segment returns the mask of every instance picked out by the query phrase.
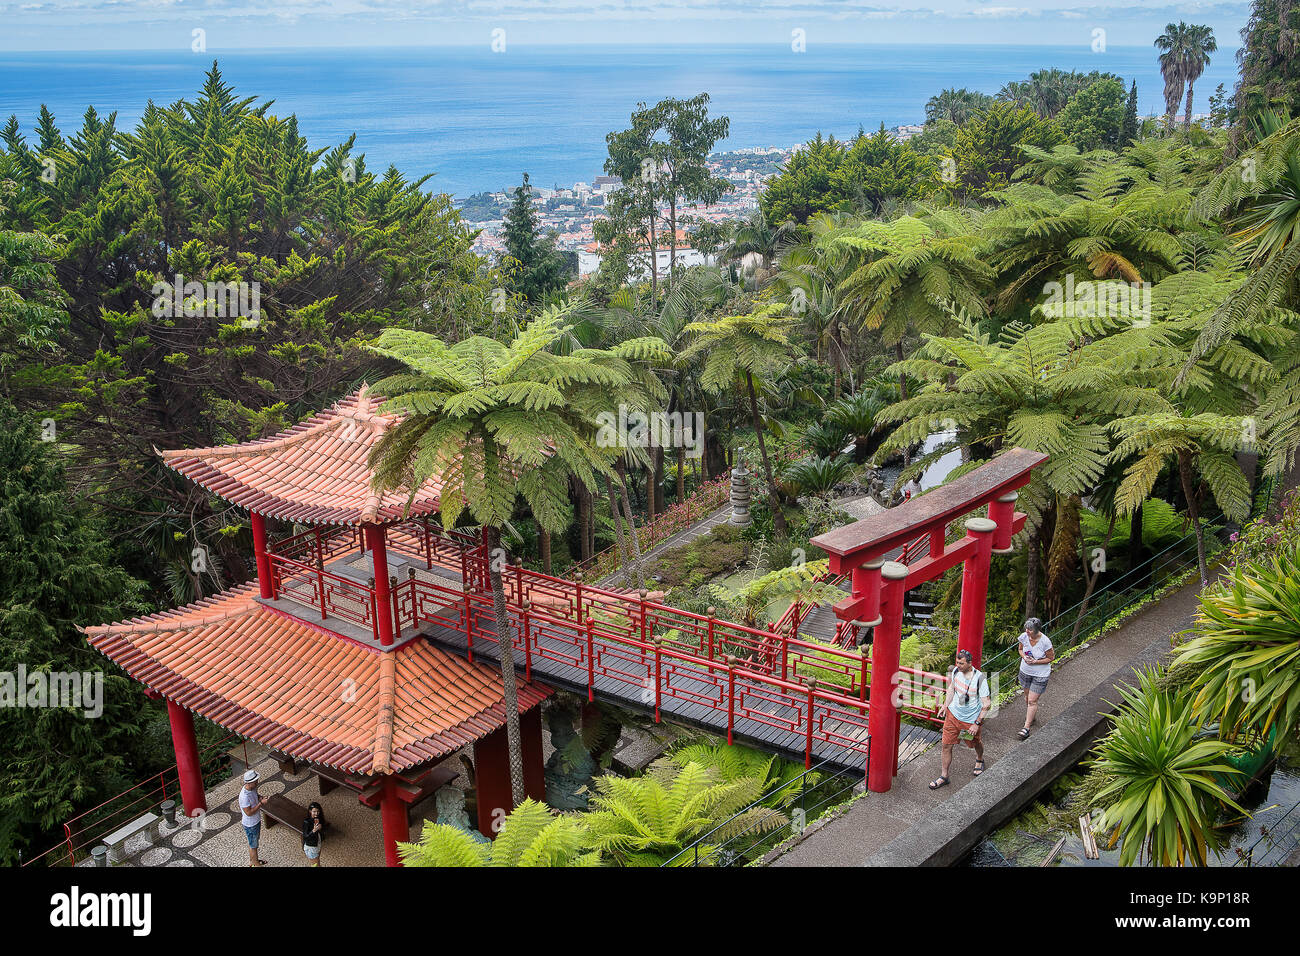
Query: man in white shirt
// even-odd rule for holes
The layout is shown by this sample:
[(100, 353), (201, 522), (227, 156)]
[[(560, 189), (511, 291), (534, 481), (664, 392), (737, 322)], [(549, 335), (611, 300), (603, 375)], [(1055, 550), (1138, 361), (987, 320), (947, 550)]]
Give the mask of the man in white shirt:
[(244, 775), (244, 783), (239, 795), (239, 804), (241, 811), (241, 820), (249, 846), (250, 866), (260, 866), (265, 864), (258, 858), (258, 849), (262, 820), (262, 808), (267, 801), (257, 794), (258, 773), (250, 768)]
[(1041, 621), (1035, 617), (1026, 621), (1024, 630), (1018, 639), (1018, 649), (1022, 660), (1019, 673), (1019, 683), (1025, 693), (1027, 705), (1024, 727), (1018, 732), (1018, 738), (1024, 740), (1030, 736), (1030, 728), (1036, 718), (1039, 699), (1047, 685), (1055, 653), (1051, 642), (1041, 630)]

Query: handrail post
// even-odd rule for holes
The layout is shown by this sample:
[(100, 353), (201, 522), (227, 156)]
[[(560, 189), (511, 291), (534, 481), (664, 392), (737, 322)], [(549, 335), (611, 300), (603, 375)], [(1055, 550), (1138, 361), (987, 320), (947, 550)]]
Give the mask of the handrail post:
[(372, 629), (372, 634), (377, 644), (380, 640), (378, 622), (378, 608), (375, 585), (375, 578), (371, 576), (367, 578), (367, 583)]
[(522, 604), (524, 599), (523, 582), (523, 569), (522, 565), (515, 565), (516, 599), (516, 604)]
[(734, 667), (736, 660), (735, 656), (727, 653), (724, 657), (728, 674), (728, 710), (727, 741), (728, 745), (733, 744), (735, 689), (735, 674)]
[(589, 615), (586, 620), (588, 680), (588, 702), (594, 702), (594, 619)]
[(661, 687), (661, 658), (660, 645), (658, 640), (653, 641), (655, 669), (655, 694), (654, 703), (655, 719), (656, 723), (660, 723)]
[(530, 601), (524, 600), (521, 605), (522, 631), (525, 662), (525, 678), (531, 681), (531, 658), (530, 635)]
[(860, 650), (860, 659), (859, 696), (860, 700), (865, 702), (867, 699), (868, 675), (868, 657), (864, 650)]
[[(391, 618), (394, 636), (400, 639), (401, 625), (401, 621), (398, 590), (398, 579), (396, 575), (390, 575), (390, 602), (391, 606), (388, 610)], [(414, 570), (415, 569), (410, 569), (413, 576)]]
[(788, 680), (788, 649), (790, 634), (788, 631), (781, 633), (781, 676), (782, 680)]
[(707, 654), (710, 661), (714, 660), (714, 621), (715, 607), (710, 606), (706, 609), (707, 619)]
[(576, 600), (575, 613), (576, 618), (579, 622), (583, 620), (582, 595), (582, 584), (583, 576), (581, 571), (577, 571), (574, 576), (575, 586), (575, 602)]
[(639, 589), (639, 598), (640, 628), (640, 638), (643, 643), (647, 641), (647, 626), (646, 589)]
[(472, 614), (471, 599), (467, 590), (463, 595), (464, 599), (464, 614), (465, 630), (467, 641), (467, 656), (470, 663), (474, 662), (473, 648), (472, 621)]
[(806, 748), (805, 765), (806, 769), (811, 767), (812, 744), (813, 738), (813, 722), (814, 694), (817, 683), (816, 679), (810, 679), (807, 691), (807, 718), (808, 722), (806, 734)]

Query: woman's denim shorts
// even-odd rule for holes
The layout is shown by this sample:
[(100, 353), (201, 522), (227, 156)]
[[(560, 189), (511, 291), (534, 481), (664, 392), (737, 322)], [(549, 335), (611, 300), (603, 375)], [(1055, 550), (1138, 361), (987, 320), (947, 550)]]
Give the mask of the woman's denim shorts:
[(1037, 694), (1042, 694), (1048, 683), (1050, 677), (1034, 677), (1021, 672), (1019, 675), (1019, 684), (1025, 691)]

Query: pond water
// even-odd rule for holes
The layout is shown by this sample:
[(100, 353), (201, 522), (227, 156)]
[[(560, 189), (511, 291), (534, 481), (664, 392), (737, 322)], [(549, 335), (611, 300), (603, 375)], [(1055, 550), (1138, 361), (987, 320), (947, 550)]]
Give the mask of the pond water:
[[(960, 448), (954, 448), (928, 467), (921, 475), (919, 482), (923, 491), (940, 485), (954, 469), (962, 463)], [(921, 454), (927, 454), (943, 443), (952, 439), (955, 433), (949, 431), (935, 433), (929, 436), (923, 445)], [(902, 471), (901, 462), (881, 467), (880, 474), (888, 490)]]
[[(1300, 799), (1300, 759), (1293, 753), (1280, 757), (1272, 773), (1254, 784), (1239, 802), (1253, 816), (1232, 824), (1226, 824), (1229, 843), (1211, 862), (1211, 866), (1231, 867), (1239, 862), (1238, 850), (1251, 850), (1256, 865), (1266, 863), (1276, 865), (1295, 849), (1297, 816), (1300, 808), (1293, 809)], [(1051, 826), (1046, 810), (1054, 806), (1063, 808), (1068, 798), (1071, 774), (1066, 774), (1054, 789), (1058, 795), (1041, 798), (1030, 808), (980, 843), (963, 864), (967, 866), (1041, 866), (1061, 836), (1067, 838), (1052, 866), (1115, 867), (1119, 865), (1119, 849), (1107, 850), (1098, 834), (1100, 860), (1086, 859), (1078, 827)], [(1262, 829), (1271, 827), (1282, 821), (1271, 839), (1262, 836)]]

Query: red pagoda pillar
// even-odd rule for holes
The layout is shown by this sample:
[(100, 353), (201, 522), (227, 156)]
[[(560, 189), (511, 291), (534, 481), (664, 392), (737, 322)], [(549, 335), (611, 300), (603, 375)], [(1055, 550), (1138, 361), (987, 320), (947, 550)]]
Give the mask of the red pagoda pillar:
[(990, 502), (988, 508), (988, 518), (995, 522), (997, 526), (997, 532), (994, 538), (992, 554), (1003, 554), (1012, 552), (1011, 541), (1014, 530), (1015, 504), (1018, 498), (1018, 493), (1013, 491)]
[(168, 698), (167, 703), (168, 713), (185, 816), (192, 816), (198, 811), (206, 811), (206, 801), (192, 715), (190, 711)]
[(966, 521), (967, 536), (979, 540), (975, 550), (964, 562), (958, 636), (958, 649), (971, 651), (973, 664), (978, 667), (981, 662), (987, 604), (987, 593), (994, 537), (1000, 525), (988, 518), (975, 517)]
[(260, 590), (260, 596), (264, 599), (274, 599), (274, 592), (264, 516), (256, 512), (250, 512), (258, 581)]
[[(514, 808), (510, 771), (507, 733), (504, 725), (476, 741), (474, 747), (475, 784), (478, 824), (481, 833), (494, 839), (504, 819)], [(541, 721), (540, 707), (535, 707), (520, 715), (521, 749), (523, 758), (525, 793), (520, 796), (544, 799), (544, 769), (542, 757)]]
[(392, 602), (386, 552), (385, 530), (383, 526), (365, 525), (365, 537), (368, 548), (371, 552), (374, 575), (375, 613), (377, 630), (381, 645), (390, 646), (393, 642)]
[(407, 804), (401, 799), (396, 790), (396, 777), (389, 776), (384, 781), (380, 807), (386, 866), (395, 867), (402, 865), (397, 844), (401, 842), (409, 842), (409, 821)]
[(898, 703), (895, 698), (901, 647), (901, 635), (907, 566), (891, 561), (885, 563), (881, 570), (882, 581), (880, 610), (881, 622), (875, 629), (872, 647), (870, 702), (868, 713), (868, 723), (870, 735), (870, 762), (867, 788), (873, 792), (887, 792), (891, 788), (898, 742)]

